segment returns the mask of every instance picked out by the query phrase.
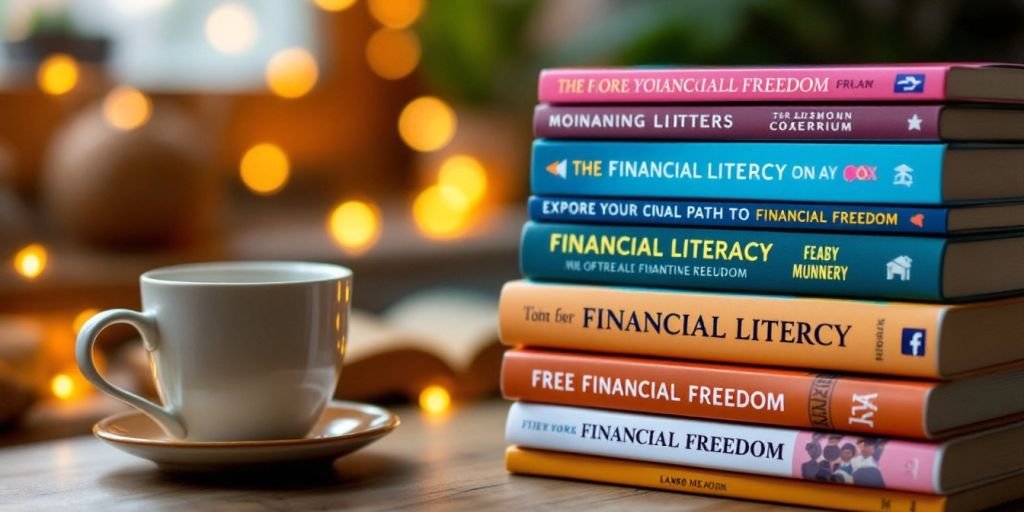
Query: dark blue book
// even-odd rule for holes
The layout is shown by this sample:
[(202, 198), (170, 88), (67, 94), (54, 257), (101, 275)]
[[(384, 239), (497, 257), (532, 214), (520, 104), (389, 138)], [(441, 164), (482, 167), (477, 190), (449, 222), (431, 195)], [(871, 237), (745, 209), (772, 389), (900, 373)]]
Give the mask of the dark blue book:
[(595, 224), (794, 230), (919, 234), (936, 236), (989, 231), (1007, 231), (1024, 228), (1024, 203), (1008, 203), (974, 206), (930, 207), (805, 203), (739, 202), (639, 199), (592, 197), (553, 197), (531, 196), (528, 203), (530, 219), (535, 221)]

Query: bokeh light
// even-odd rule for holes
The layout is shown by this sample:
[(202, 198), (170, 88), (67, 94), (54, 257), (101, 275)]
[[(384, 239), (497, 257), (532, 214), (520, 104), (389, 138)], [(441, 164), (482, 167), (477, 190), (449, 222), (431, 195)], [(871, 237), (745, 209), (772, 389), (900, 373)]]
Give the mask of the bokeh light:
[(249, 8), (241, 4), (230, 2), (216, 7), (207, 18), (205, 25), (205, 36), (210, 45), (219, 52), (226, 54), (237, 54), (242, 53), (250, 49), (256, 41), (259, 29), (257, 20)]
[(398, 125), (399, 134), (404, 142), (412, 149), (423, 152), (435, 151), (444, 147), (451, 140), (455, 133), (457, 122), (455, 112), (443, 101), (436, 97), (424, 96), (415, 99), (405, 106), (399, 116)]
[(464, 213), (468, 212), (473, 205), (468, 196), (459, 188), (449, 185), (438, 183), (436, 187), (447, 207), (451, 210), (457, 212)]
[(52, 378), (50, 384), (51, 391), (55, 397), (61, 400), (68, 400), (73, 396), (75, 389), (75, 385), (73, 379), (68, 375), (63, 373), (59, 373)]
[(71, 91), (77, 84), (79, 77), (79, 67), (74, 58), (66, 54), (59, 53), (48, 56), (41, 62), (37, 71), (37, 82), (39, 87), (44, 93), (52, 95), (62, 95)]
[(273, 55), (266, 66), (265, 75), (267, 85), (274, 94), (286, 98), (296, 98), (306, 95), (315, 85), (318, 78), (318, 66), (314, 57), (306, 50), (302, 48), (289, 48), (280, 51)]
[(25, 278), (33, 279), (42, 274), (47, 265), (48, 255), (46, 249), (40, 244), (30, 244), (17, 252), (14, 257), (13, 264), (16, 271)]
[(443, 187), (451, 187), (461, 192), (471, 204), (475, 204), (482, 200), (486, 192), (487, 186), (487, 175), (483, 166), (477, 159), (467, 155), (457, 154), (448, 158), (442, 163), (438, 175), (438, 184)]
[(419, 395), (418, 400), (420, 408), (429, 415), (441, 415), (445, 413), (449, 410), (451, 403), (451, 397), (449, 392), (445, 387), (438, 385), (430, 385), (422, 390)]
[(342, 249), (353, 252), (363, 251), (373, 246), (379, 238), (381, 230), (381, 218), (379, 208), (373, 203), (357, 200), (350, 200), (341, 203), (331, 211), (328, 220), (328, 230), (335, 243)]
[(144, 125), (149, 120), (152, 110), (152, 104), (149, 98), (139, 90), (128, 86), (119, 86), (110, 91), (105, 98), (103, 104), (103, 115), (108, 124), (120, 130), (128, 131)]
[(345, 10), (354, 5), (356, 0), (313, 0), (315, 5), (326, 11), (337, 12)]
[(451, 187), (443, 187), (439, 185), (433, 185), (423, 190), (414, 200), (412, 209), (413, 219), (419, 231), (429, 238), (442, 239), (456, 237), (465, 231), (469, 218), (469, 203), (465, 196), (458, 190)]
[(406, 30), (395, 30), (383, 28), (376, 31), (369, 39), (366, 49), (366, 59), (371, 69), (380, 77), (391, 80), (401, 79), (413, 72), (419, 63), (421, 55), (421, 46), (418, 37), (414, 32)]
[(288, 181), (290, 174), (290, 163), (287, 155), (281, 147), (271, 143), (260, 143), (249, 148), (242, 157), (239, 165), (240, 177), (244, 185), (253, 192), (260, 195), (271, 195), (282, 189)]
[(78, 313), (74, 318), (72, 324), (73, 331), (76, 335), (79, 333), (86, 322), (94, 316), (99, 313), (99, 310), (94, 308), (87, 308)]
[(416, 21), (422, 13), (424, 6), (423, 0), (368, 0), (368, 7), (371, 14), (378, 22), (387, 27), (396, 29), (400, 29), (408, 27)]

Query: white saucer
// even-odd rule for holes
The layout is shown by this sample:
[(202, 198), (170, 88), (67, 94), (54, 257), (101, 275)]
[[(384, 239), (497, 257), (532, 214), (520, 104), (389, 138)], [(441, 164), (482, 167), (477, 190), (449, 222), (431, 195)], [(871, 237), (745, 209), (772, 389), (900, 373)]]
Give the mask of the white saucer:
[(259, 441), (213, 442), (199, 442), (179, 441), (169, 438), (155, 422), (143, 413), (135, 411), (117, 414), (99, 421), (93, 428), (93, 433), (103, 441), (129, 454), (152, 461), (163, 469), (173, 471), (213, 471), (249, 468), (275, 464), (328, 462), (366, 446), (394, 430), (399, 424), (398, 416), (382, 408), (355, 402), (334, 401), (328, 404), (319, 422), (305, 438)]

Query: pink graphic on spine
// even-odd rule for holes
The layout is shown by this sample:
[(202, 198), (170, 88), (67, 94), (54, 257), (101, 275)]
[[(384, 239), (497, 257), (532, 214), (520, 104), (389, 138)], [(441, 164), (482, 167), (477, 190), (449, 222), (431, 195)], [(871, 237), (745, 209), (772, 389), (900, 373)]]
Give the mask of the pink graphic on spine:
[(801, 432), (797, 437), (793, 461), (793, 476), (797, 478), (866, 487), (902, 489), (929, 493), (934, 492), (933, 477), (937, 447), (925, 443), (823, 433)]
[(844, 180), (848, 182), (859, 181), (877, 181), (877, 166), (855, 165), (847, 165), (843, 171)]

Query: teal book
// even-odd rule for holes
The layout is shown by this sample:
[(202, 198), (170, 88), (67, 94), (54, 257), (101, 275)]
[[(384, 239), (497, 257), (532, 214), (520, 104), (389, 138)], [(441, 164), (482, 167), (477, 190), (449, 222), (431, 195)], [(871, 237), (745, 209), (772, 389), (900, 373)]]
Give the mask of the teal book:
[(529, 223), (524, 228), (521, 247), (521, 270), (526, 277), (541, 280), (763, 293), (928, 301), (960, 301), (1024, 292), (1024, 234), (1018, 233), (972, 237), (946, 238), (768, 231)]
[(539, 140), (534, 142), (531, 169), (531, 187), (534, 195), (674, 199), (702, 199), (914, 205), (932, 205), (1024, 199), (1024, 146), (869, 143), (705, 142), (646, 142)]

